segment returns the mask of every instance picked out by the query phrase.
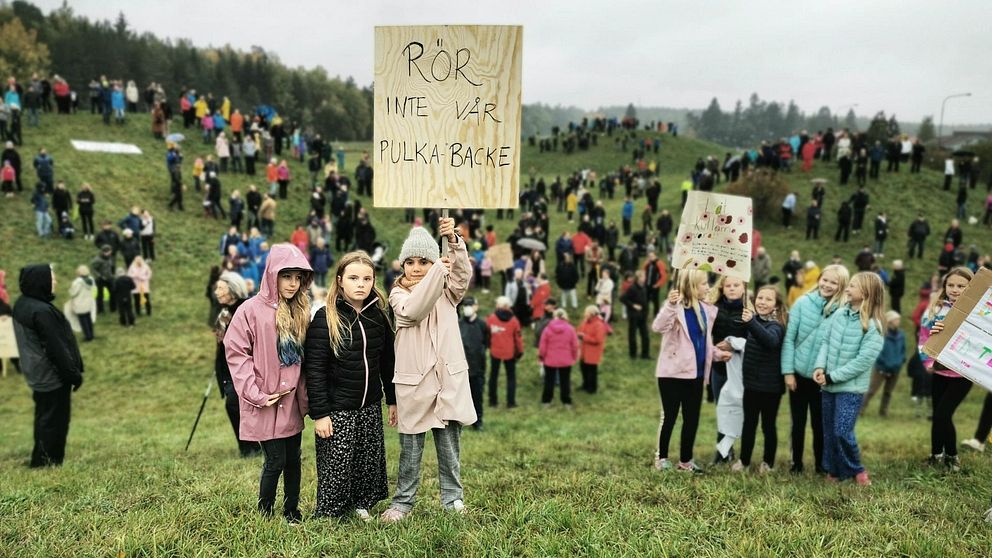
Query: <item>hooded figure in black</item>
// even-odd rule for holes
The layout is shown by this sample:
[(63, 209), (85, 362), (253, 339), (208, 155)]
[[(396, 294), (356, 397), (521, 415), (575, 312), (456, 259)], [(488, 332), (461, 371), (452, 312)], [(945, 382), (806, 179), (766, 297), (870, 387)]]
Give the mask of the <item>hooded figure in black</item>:
[(215, 356), (215, 373), (222, 397), (225, 399), (225, 408), (237, 439), (241, 457), (251, 457), (261, 454), (262, 450), (258, 442), (241, 441), (239, 434), (240, 416), (240, 401), (234, 386), (226, 356), (223, 340), (228, 326), (236, 311), (248, 297), (247, 287), (242, 277), (234, 272), (222, 272), (213, 286), (213, 293), (220, 305), (221, 309), (217, 317), (214, 329), (217, 340)]
[(51, 302), (54, 298), (55, 276), (49, 264), (27, 266), (21, 270), (19, 280), (22, 295), (13, 307), (14, 331), (20, 355), (20, 368), (33, 394), (35, 403), (34, 444), (30, 467), (59, 465), (63, 462), (70, 419), (71, 393), (82, 385), (84, 366), (75, 337), (66, 318)]

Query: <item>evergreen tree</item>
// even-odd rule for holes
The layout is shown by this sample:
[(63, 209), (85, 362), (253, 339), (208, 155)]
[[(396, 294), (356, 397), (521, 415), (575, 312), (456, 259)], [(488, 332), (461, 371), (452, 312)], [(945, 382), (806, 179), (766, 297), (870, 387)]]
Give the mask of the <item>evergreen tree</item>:
[(853, 132), (857, 132), (858, 130), (857, 118), (852, 107), (848, 112), (845, 118), (844, 123), (844, 127)]
[(917, 133), (918, 139), (922, 142), (928, 142), (936, 138), (936, 133), (932, 116), (926, 116), (921, 123)]
[(894, 113), (888, 121), (887, 126), (888, 137), (892, 138), (900, 135), (900, 128)]
[(875, 141), (885, 142), (891, 137), (888, 128), (888, 121), (884, 112), (885, 111), (879, 111), (873, 118), (866, 133), (866, 138), (870, 145), (874, 144)]
[(624, 117), (626, 118), (637, 119), (637, 113), (633, 103), (629, 103), (625, 112)]

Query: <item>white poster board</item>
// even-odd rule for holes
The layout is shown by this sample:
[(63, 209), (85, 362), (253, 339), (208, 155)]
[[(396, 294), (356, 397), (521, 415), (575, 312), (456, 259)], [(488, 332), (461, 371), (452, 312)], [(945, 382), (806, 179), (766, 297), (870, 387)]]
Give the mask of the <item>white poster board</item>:
[(18, 350), (13, 325), (13, 320), (11, 316), (0, 316), (0, 358), (19, 358)]
[(115, 142), (107, 142), (76, 140), (71, 140), (72, 145), (77, 151), (96, 152), (118, 154), (128, 154), (139, 155), (143, 153), (137, 145)]
[(751, 248), (753, 233), (753, 214), (751, 198), (691, 190), (688, 194), (674, 245), (672, 265), (674, 269), (700, 270), (739, 278), (745, 281), (750, 281)]
[(944, 330), (938, 334), (932, 335), (923, 348), (926, 353), (948, 368), (964, 376), (988, 390), (992, 391), (992, 272), (982, 268), (955, 303), (944, 319)]

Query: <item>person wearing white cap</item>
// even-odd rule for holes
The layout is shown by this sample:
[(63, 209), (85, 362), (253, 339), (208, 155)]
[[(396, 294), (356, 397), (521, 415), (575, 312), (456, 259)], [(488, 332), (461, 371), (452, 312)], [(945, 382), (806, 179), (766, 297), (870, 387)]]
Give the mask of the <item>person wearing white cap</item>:
[(441, 218), (439, 224), (440, 235), (447, 238), (451, 256), (440, 257), (438, 245), (428, 232), (420, 227), (413, 228), (402, 246), (399, 258), (403, 265), (403, 274), (394, 282), (388, 299), (396, 317), (395, 352), (398, 356), (394, 378), (400, 438), (400, 461), (396, 492), (389, 507), (382, 515), (383, 522), (399, 522), (412, 511), (420, 478), (420, 467), (427, 431), (432, 431), (437, 454), (441, 502), (444, 508), (459, 513), (464, 513), (463, 492), (460, 476), (460, 435), (462, 426), (474, 424), (477, 419), (470, 390), (468, 366), (460, 334), (456, 307), (465, 296), (472, 274), (465, 243), (455, 231), (453, 218)]

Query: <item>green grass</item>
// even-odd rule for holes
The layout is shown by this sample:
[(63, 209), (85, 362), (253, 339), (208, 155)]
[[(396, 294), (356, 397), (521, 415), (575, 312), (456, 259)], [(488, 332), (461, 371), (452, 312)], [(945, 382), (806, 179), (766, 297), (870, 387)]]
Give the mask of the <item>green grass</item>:
[[(766, 477), (714, 470), (702, 479), (656, 472), (652, 465), (659, 406), (652, 362), (632, 364), (625, 358), (625, 325), (609, 341), (599, 395), (576, 394), (576, 411), (539, 410), (539, 373), (530, 348), (519, 371), (519, 409), (486, 409), (486, 432), (463, 434), (463, 479), (471, 515), (456, 518), (440, 511), (435, 458), (427, 451), (418, 507), (408, 521), (395, 526), (309, 519), (300, 528), (261, 519), (253, 512), (260, 462), (239, 460), (226, 417), (215, 390), (188, 454), (182, 451), (206, 383), (212, 382), (213, 337), (206, 325), (205, 281), (224, 224), (203, 219), (192, 191), (184, 214), (167, 214), (168, 184), (161, 145), (152, 140), (143, 115), (122, 128), (104, 127), (95, 116), (64, 117), (46, 116), (39, 131), (28, 130), (22, 156), (27, 164), (42, 142), (55, 155), (57, 175), (75, 191), (82, 180), (95, 185), (98, 217), (118, 220), (132, 204), (147, 206), (158, 216), (158, 255), (152, 287), (157, 314), (128, 332), (106, 317), (96, 323), (98, 340), (82, 347), (87, 366), (86, 384), (75, 396), (67, 462), (61, 469), (36, 471), (25, 468), (32, 441), (32, 400), (23, 379), (14, 374), (0, 381), (5, 396), (0, 404), (0, 556), (325, 556), (358, 555), (421, 556), (587, 555), (602, 556), (768, 556), (987, 555), (992, 539), (980, 516), (988, 507), (992, 466), (987, 455), (962, 454), (967, 473), (950, 477), (919, 466), (928, 451), (929, 423), (913, 417), (907, 377), (900, 380), (890, 419), (877, 418), (877, 402), (857, 426), (864, 459), (875, 480), (871, 489), (828, 485), (809, 475), (796, 478), (785, 473), (789, 421), (786, 401), (779, 418), (779, 471)], [(8, 285), (15, 299), (17, 269), (30, 262), (55, 261), (60, 276), (59, 303), (64, 300), (74, 266), (89, 262), (95, 250), (89, 242), (36, 239), (32, 213), (24, 196), (13, 201), (0, 198), (0, 267), (9, 270)], [(953, 209), (953, 195), (939, 191), (940, 176), (929, 171), (917, 177), (901, 174), (870, 185), (873, 207), (885, 207), (892, 224), (889, 258), (903, 251), (902, 235), (918, 209), (930, 210), (936, 237)], [(550, 177), (588, 166), (604, 174), (629, 160), (608, 142), (586, 154), (541, 156), (525, 146), (521, 168)], [(723, 148), (683, 138), (666, 140), (660, 159), (664, 189), (660, 204), (678, 213), (678, 184), (698, 156), (723, 153)], [(793, 247), (822, 264), (837, 252), (850, 262), (861, 245), (803, 241), (801, 225), (788, 232), (769, 222), (760, 227), (777, 269)], [(146, 153), (138, 157), (74, 152), (70, 138), (136, 142)], [(374, 224), (396, 253), (405, 232), (400, 211), (372, 210)], [(277, 235), (284, 239), (307, 206), (299, 186), (294, 186), (291, 201), (280, 206)], [(315, 490), (312, 427), (305, 432), (303, 503), (305, 512), (312, 511)], [(716, 427), (712, 405), (705, 404), (695, 454), (703, 464), (709, 460)], [(975, 389), (957, 415), (958, 438), (971, 436), (984, 391)], [(937, 253), (937, 238), (927, 245), (928, 264), (910, 263), (905, 307), (912, 307), (915, 287), (925, 278)], [(829, 186), (823, 232), (832, 239), (833, 216), (845, 187)], [(390, 480), (395, 481), (398, 446), (394, 431), (386, 430)], [(965, 242), (988, 248), (989, 232), (965, 226)], [(196, 154), (208, 152), (195, 139), (185, 142), (186, 176)], [(810, 186), (798, 172), (790, 177), (804, 207)], [(225, 176), (224, 192), (245, 188), (248, 181)], [(348, 145), (349, 173), (365, 144)], [(835, 169), (818, 165), (813, 175), (836, 179)], [(566, 223), (555, 213), (551, 233), (556, 238)], [(619, 219), (619, 199), (606, 203), (611, 216)], [(499, 233), (508, 234), (509, 221), (499, 221)], [(295, 177), (305, 176), (304, 168), (294, 164)]]

